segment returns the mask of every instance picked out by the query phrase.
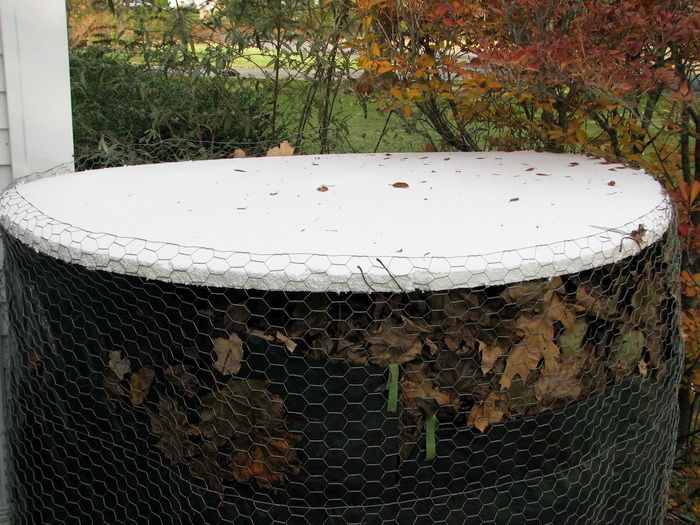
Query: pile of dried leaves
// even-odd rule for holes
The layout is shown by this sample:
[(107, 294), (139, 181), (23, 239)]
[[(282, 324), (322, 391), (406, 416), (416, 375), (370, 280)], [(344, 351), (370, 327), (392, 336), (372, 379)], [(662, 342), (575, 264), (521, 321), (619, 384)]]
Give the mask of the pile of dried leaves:
[(293, 447), (301, 437), (286, 430), (284, 422), (285, 412), (282, 400), (268, 391), (266, 382), (261, 380), (229, 377), (240, 370), (243, 353), (243, 343), (234, 332), (228, 339), (214, 337), (212, 350), (216, 357), (213, 367), (219, 374), (202, 374), (205, 370), (195, 363), (195, 352), (190, 352), (182, 362), (157, 371), (144, 367), (132, 371), (132, 363), (118, 351), (109, 352), (108, 366), (104, 373), (104, 387), (113, 408), (117, 411), (127, 405), (144, 411), (149, 420), (150, 431), (156, 440), (153, 444), (170, 463), (185, 463), (193, 475), (205, 480), (211, 489), (221, 491), (225, 482), (254, 483), (263, 489), (283, 484), (285, 476), (299, 474), (299, 462)]
[(490, 425), (555, 409), (588, 396), (628, 376), (637, 374), (644, 380), (658, 380), (667, 373), (664, 355), (674, 335), (674, 288), (667, 276), (670, 259), (641, 255), (618, 264), (569, 276), (482, 289), (386, 294), (293, 294), (247, 291), (239, 300), (209, 299), (197, 315), (208, 317), (213, 332), (229, 336), (210, 338), (211, 344), (158, 371), (136, 366), (117, 351), (110, 352), (105, 372), (105, 388), (114, 407), (125, 405), (146, 411), (155, 445), (171, 463), (182, 462), (215, 489), (227, 482), (253, 482), (263, 489), (278, 486), (300, 472), (300, 460), (294, 446), (304, 437), (286, 430), (284, 400), (269, 392), (267, 382), (237, 377), (247, 353), (244, 341), (256, 336), (315, 365), (332, 359), (350, 366), (374, 367), (371, 373), (386, 374), (388, 364), (400, 365), (401, 457), (410, 456), (430, 416), (484, 432)]

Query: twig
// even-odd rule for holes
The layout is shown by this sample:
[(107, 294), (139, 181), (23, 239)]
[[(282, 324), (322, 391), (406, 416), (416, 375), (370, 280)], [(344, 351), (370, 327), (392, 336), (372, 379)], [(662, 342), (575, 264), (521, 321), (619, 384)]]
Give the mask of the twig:
[(678, 441), (685, 440), (698, 434), (700, 434), (700, 429), (698, 429), (678, 436)]
[(361, 274), (362, 278), (371, 291), (376, 293), (376, 291), (372, 286), (367, 280), (363, 271), (361, 267), (358, 265), (357, 267), (359, 270)]
[(401, 290), (401, 292), (405, 294), (406, 293), (404, 289), (401, 286), (393, 275), (382, 261), (378, 258), (376, 258), (376, 259), (386, 271), (400, 290)]
[(393, 113), (393, 111), (389, 111), (382, 130), (379, 137), (377, 142), (373, 151), (375, 153), (377, 152), (384, 137), (389, 123), (389, 121)]

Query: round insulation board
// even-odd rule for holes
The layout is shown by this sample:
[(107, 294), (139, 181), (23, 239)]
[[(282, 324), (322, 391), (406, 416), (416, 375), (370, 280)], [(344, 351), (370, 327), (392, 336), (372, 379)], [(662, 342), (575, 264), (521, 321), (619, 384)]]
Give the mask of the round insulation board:
[(671, 204), (658, 183), (641, 170), (584, 156), (529, 152), (493, 152), (489, 153), (369, 154), (280, 157), (201, 161), (113, 168), (22, 180), (2, 194), (0, 219), (7, 232), (40, 252), (84, 267), (178, 283), (236, 288), (319, 292), (440, 290), (502, 284), (577, 272), (627, 258), (662, 237), (672, 221)]

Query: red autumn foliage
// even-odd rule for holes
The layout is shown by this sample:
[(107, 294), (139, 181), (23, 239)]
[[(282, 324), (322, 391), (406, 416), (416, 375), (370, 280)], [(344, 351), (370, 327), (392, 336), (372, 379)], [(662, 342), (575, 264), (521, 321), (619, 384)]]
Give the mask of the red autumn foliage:
[(700, 410), (700, 117), (700, 9), (694, 0), (465, 0), (461, 1), (393, 0), (356, 0), (364, 30), (356, 45), (360, 50), (359, 64), (365, 69), (365, 80), (391, 73), (392, 83), (375, 83), (373, 93), (392, 111), (409, 116), (415, 107), (441, 140), (440, 148), (465, 150), (500, 149), (530, 149), (587, 153), (640, 166), (661, 179), (677, 204), (682, 251), (682, 297), (686, 368), (679, 396), (680, 411), (679, 444), (688, 459), (693, 457), (693, 440)]

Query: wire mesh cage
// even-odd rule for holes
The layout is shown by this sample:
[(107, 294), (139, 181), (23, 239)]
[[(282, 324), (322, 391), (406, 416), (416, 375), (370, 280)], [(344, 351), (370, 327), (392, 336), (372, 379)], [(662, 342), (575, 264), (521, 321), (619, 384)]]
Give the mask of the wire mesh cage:
[[(489, 154), (341, 156), (253, 159), (104, 170), (28, 181), (6, 191), (0, 204), (6, 253), (5, 270), (12, 333), (7, 384), (12, 500), (16, 521), (24, 523), (568, 523), (659, 523), (663, 514), (677, 421), (676, 392), (681, 366), (677, 295), (678, 253), (672, 210), (655, 181), (631, 168), (573, 155)], [(469, 223), (487, 211), (496, 219), (478, 231)], [(566, 212), (539, 209), (544, 201)], [(594, 219), (616, 221), (594, 227)]]

